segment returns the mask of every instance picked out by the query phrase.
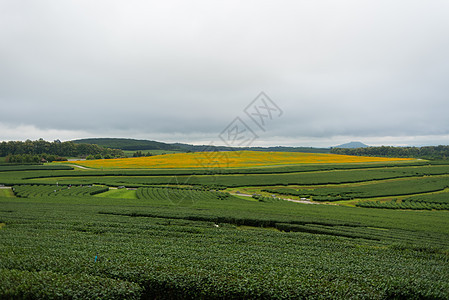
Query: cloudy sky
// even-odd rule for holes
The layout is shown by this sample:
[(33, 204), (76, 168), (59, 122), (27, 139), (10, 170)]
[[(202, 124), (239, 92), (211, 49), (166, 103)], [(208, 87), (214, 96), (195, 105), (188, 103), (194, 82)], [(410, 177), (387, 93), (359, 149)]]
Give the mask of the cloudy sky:
[[(449, 144), (449, 1), (382, 0), (224, 1), (53, 0), (49, 1), (0, 0), (0, 140), (57, 139), (66, 140), (91, 137), (127, 137), (172, 142), (185, 142), (199, 144), (224, 144), (219, 135), (238, 117), (256, 136), (252, 145), (331, 146), (355, 140), (372, 145), (422, 145)], [(245, 112), (245, 108), (258, 105), (253, 101), (263, 90), (279, 109), (260, 128)]]

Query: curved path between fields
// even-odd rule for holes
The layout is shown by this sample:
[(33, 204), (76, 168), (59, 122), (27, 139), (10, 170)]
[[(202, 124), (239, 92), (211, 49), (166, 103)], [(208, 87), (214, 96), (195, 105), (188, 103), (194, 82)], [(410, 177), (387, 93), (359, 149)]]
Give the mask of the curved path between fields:
[[(297, 203), (310, 204), (323, 204), (325, 203), (321, 203), (313, 202), (309, 200), (297, 200), (288, 198), (284, 198), (277, 196), (276, 197), (276, 198)], [(231, 193), (232, 195), (248, 197), (252, 197), (253, 196), (249, 194), (239, 193)]]
[(68, 165), (70, 166), (80, 168), (80, 169), (91, 170), (91, 168), (89, 168), (79, 165), (73, 164)]

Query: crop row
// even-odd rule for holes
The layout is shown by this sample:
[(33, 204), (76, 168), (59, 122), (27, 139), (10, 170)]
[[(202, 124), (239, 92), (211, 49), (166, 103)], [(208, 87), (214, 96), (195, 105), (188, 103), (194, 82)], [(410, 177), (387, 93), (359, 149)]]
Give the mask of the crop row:
[(142, 288), (137, 284), (124, 281), (83, 274), (63, 274), (52, 271), (33, 271), (10, 269), (0, 269), (0, 297), (4, 299), (52, 299), (56, 298), (67, 299), (91, 299), (95, 298), (112, 299), (140, 299), (142, 292)]
[(232, 197), (229, 193), (210, 191), (201, 190), (197, 189), (186, 189), (167, 187), (163, 188), (155, 187), (150, 187), (146, 188), (140, 188), (136, 191), (138, 199), (142, 199), (155, 201), (160, 202), (166, 202), (168, 201), (174, 203), (202, 201), (209, 201), (222, 200)]
[(35, 171), (39, 170), (43, 171), (44, 170), (73, 170), (73, 167), (64, 165), (43, 165), (23, 164), (17, 165), (13, 164), (9, 164), (7, 165), (0, 165), (0, 172), (19, 171)]
[(303, 189), (283, 188), (272, 188), (263, 190), (272, 193), (276, 193), (288, 195), (292, 195), (309, 198), (310, 197), (315, 201), (331, 201), (348, 200), (356, 198), (370, 198), (388, 196), (410, 195), (420, 193), (439, 191), (443, 190), (449, 186), (449, 177), (423, 177), (421, 178), (414, 178), (394, 180), (390, 181), (374, 182), (356, 186), (344, 186), (324, 187)]
[(434, 203), (449, 204), (449, 193), (445, 192), (441, 193), (436, 193), (424, 195), (420, 195), (407, 198), (406, 201), (423, 202)]
[(13, 191), (16, 197), (28, 198), (29, 197), (36, 197), (53, 196), (51, 197), (60, 196), (80, 196), (93, 195), (105, 192), (109, 190), (109, 187), (97, 186), (64, 186), (56, 185), (52, 186), (48, 185), (18, 185), (13, 187)]
[(449, 174), (449, 165), (434, 165), (390, 167), (376, 164), (370, 165), (343, 165), (307, 166), (294, 166), (288, 167), (232, 169), (164, 170), (125, 170), (103, 171), (60, 171), (56, 170), (0, 172), (0, 184), (10, 185), (19, 184), (27, 184), (30, 178), (36, 183), (60, 182), (62, 184), (97, 184), (113, 186), (125, 185), (131, 187), (161, 184), (172, 184), (174, 180), (182, 184), (201, 186), (208, 186), (212, 188), (246, 186), (289, 185), (295, 184), (304, 185), (336, 184), (343, 183), (353, 183), (367, 181), (399, 178), (416, 177), (431, 175), (442, 175)]
[[(388, 201), (384, 201), (382, 202), (378, 201), (360, 202), (355, 205), (366, 208), (373, 208), (396, 209), (400, 209), (423, 210), (449, 210), (448, 193), (443, 193), (440, 194), (423, 195), (412, 197), (407, 198), (401, 201), (395, 199)], [(437, 201), (432, 201), (434, 195), (440, 195), (437, 197)], [(438, 201), (441, 196), (445, 198), (442, 198), (447, 202)]]

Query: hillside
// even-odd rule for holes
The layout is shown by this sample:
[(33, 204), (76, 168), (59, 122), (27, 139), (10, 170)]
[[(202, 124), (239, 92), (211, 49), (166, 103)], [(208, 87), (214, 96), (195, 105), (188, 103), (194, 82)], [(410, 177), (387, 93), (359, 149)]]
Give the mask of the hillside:
[(141, 140), (121, 138), (89, 138), (85, 139), (73, 140), (74, 143), (79, 144), (95, 144), (103, 147), (116, 149), (127, 150), (170, 150), (172, 151), (181, 149), (173, 145), (165, 143), (147, 140)]
[[(105, 147), (110, 148), (132, 151), (145, 150), (161, 150), (172, 151), (191, 152), (214, 151), (231, 151), (236, 150), (236, 148), (221, 146), (197, 145), (178, 143), (171, 144), (167, 143), (148, 140), (142, 140), (122, 138), (89, 138), (85, 139), (73, 140), (73, 142), (79, 144), (81, 143), (94, 144)], [(246, 147), (238, 148), (238, 150), (260, 151), (279, 152), (293, 152), (316, 153), (331, 153), (329, 148), (299, 147), (291, 147), (277, 146), (275, 147)]]
[(337, 148), (364, 148), (369, 147), (369, 146), (363, 143), (357, 141), (353, 141), (353, 142), (342, 144), (334, 147)]

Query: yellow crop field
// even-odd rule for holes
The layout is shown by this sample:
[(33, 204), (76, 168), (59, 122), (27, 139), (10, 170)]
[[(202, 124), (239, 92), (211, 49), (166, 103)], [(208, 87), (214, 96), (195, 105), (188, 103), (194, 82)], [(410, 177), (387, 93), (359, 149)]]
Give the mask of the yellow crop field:
[(92, 168), (124, 168), (128, 169), (151, 168), (205, 168), (228, 167), (248, 167), (267, 166), (282, 165), (305, 164), (338, 163), (360, 163), (377, 162), (400, 161), (411, 160), (406, 158), (365, 157), (330, 154), (302, 153), (294, 152), (271, 152), (249, 151), (228, 151), (224, 152), (210, 152), (180, 153), (145, 157), (131, 158), (109, 159), (78, 161), (74, 161), (68, 162), (74, 164)]

